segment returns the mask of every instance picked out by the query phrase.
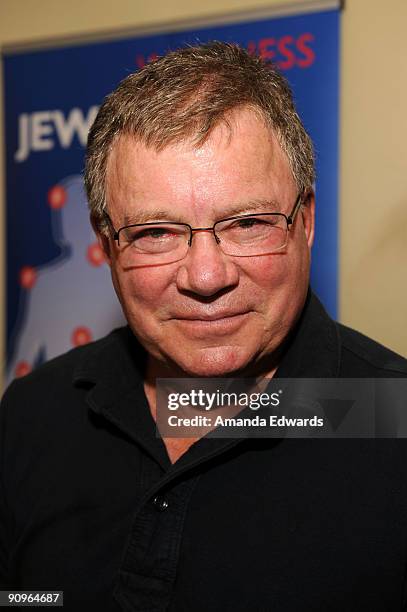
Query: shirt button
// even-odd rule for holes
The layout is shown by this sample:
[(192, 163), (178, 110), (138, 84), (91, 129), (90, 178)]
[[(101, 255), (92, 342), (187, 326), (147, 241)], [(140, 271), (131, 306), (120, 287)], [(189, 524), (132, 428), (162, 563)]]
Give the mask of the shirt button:
[(155, 507), (157, 511), (161, 512), (166, 511), (169, 505), (168, 501), (164, 498), (158, 495), (154, 497), (152, 502)]

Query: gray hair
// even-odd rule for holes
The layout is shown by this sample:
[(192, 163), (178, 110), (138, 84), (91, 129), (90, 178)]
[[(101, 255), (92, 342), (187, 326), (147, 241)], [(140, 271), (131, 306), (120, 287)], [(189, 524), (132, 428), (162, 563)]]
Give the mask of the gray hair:
[(109, 154), (120, 135), (130, 135), (146, 145), (159, 150), (172, 143), (190, 139), (196, 147), (202, 145), (215, 127), (222, 121), (227, 122), (227, 114), (241, 106), (253, 108), (273, 131), (287, 157), (299, 192), (311, 189), (315, 178), (313, 145), (295, 109), (292, 93), (287, 81), (274, 66), (234, 44), (219, 42), (197, 45), (174, 51), (148, 64), (141, 70), (126, 77), (111, 94), (106, 97), (89, 132), (84, 178), (92, 219), (101, 230), (104, 226), (105, 192), (106, 170)]

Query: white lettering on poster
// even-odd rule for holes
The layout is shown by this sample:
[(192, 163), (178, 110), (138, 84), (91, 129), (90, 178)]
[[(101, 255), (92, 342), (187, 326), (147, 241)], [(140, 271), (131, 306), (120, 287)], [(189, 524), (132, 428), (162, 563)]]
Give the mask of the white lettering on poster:
[(89, 108), (86, 117), (81, 108), (72, 108), (66, 117), (61, 110), (45, 111), (40, 111), (29, 114), (24, 113), (19, 116), (18, 125), (18, 148), (14, 156), (15, 162), (23, 162), (28, 158), (31, 152), (49, 151), (53, 149), (56, 144), (65, 149), (70, 147), (76, 135), (81, 145), (85, 147), (88, 132), (95, 118), (98, 111), (98, 106), (93, 106)]

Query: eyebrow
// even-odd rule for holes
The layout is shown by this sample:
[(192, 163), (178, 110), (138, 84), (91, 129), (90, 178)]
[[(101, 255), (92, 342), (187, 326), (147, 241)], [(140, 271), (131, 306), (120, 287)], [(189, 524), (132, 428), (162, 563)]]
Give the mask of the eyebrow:
[(124, 214), (124, 225), (141, 224), (156, 221), (170, 221), (182, 223), (184, 222), (179, 216), (167, 210), (163, 209), (154, 208), (147, 211), (140, 211), (135, 214)]
[[(261, 212), (281, 212), (281, 206), (275, 200), (257, 199), (252, 201), (235, 205), (225, 210), (219, 215), (217, 215), (218, 220), (224, 219), (243, 214)], [(157, 221), (163, 221), (181, 223), (188, 223), (185, 219), (171, 211), (159, 208), (155, 208), (147, 211), (140, 211), (134, 214), (125, 214), (123, 221), (124, 226), (147, 223)]]

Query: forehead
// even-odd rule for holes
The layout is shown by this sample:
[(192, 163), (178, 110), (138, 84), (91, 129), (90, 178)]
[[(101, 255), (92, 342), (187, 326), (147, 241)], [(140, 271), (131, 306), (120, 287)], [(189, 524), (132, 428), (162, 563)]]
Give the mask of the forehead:
[(106, 189), (108, 209), (119, 221), (153, 208), (188, 216), (191, 221), (205, 216), (213, 218), (223, 213), (227, 214), (231, 206), (244, 205), (251, 201), (268, 199), (283, 204), (295, 197), (295, 185), (287, 158), (274, 134), (255, 112), (246, 109), (235, 112), (227, 117), (227, 122), (218, 125), (202, 145), (196, 146), (189, 140), (171, 144), (158, 151), (129, 136), (122, 136), (115, 144), (108, 159)]

